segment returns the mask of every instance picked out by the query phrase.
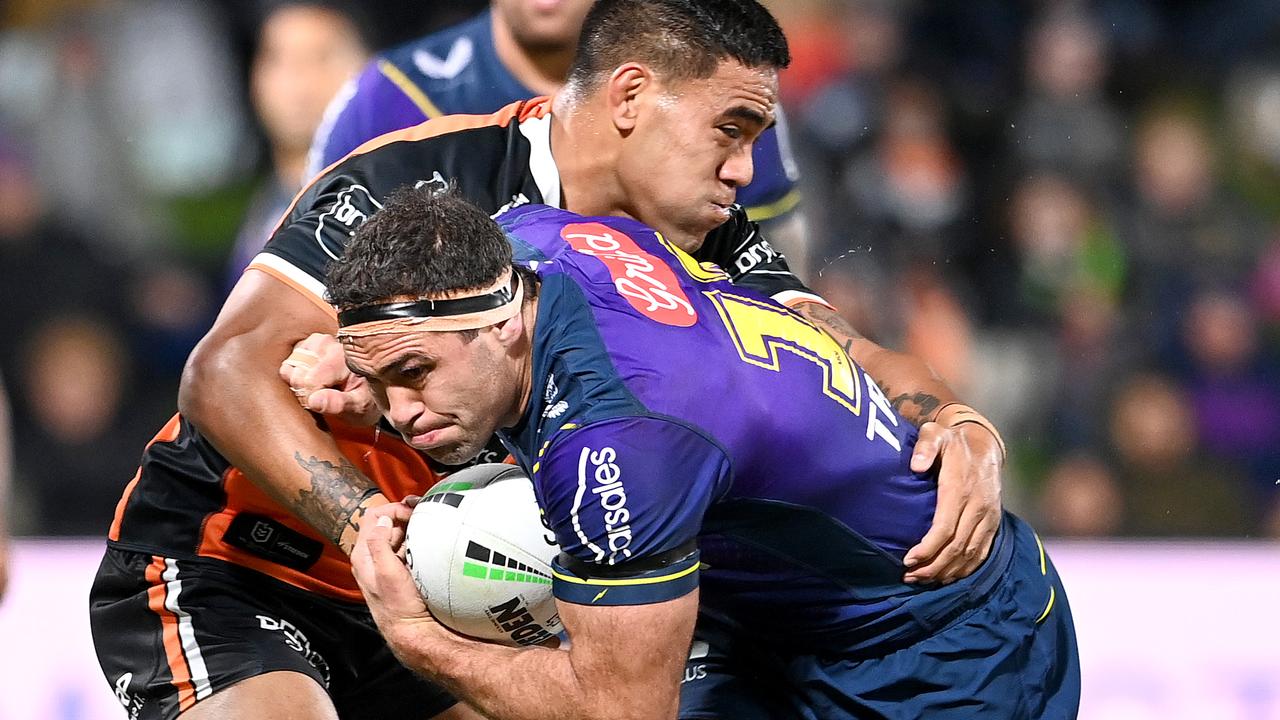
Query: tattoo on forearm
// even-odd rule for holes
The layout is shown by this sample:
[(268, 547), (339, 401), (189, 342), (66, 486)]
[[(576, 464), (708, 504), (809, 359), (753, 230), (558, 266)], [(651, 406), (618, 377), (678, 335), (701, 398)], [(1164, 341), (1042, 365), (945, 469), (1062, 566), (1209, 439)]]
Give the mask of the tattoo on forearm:
[(368, 479), (346, 459), (342, 459), (339, 465), (313, 457), (304, 459), (300, 452), (295, 452), (295, 460), (311, 476), (311, 489), (300, 491), (293, 508), (297, 514), (330, 539), (335, 545), (339, 545), (345, 529), (350, 526), (357, 530), (365, 511), (361, 504), (377, 488), (370, 488)]
[(925, 392), (903, 393), (893, 397), (886, 388), (885, 394), (893, 408), (902, 416), (917, 426), (921, 425), (928, 420), (941, 405), (941, 401), (935, 396)]

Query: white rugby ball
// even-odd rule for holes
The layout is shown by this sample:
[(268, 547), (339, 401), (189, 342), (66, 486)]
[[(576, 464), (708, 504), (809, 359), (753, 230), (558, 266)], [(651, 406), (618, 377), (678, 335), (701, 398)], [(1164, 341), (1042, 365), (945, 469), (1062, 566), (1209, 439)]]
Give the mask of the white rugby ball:
[(551, 563), (559, 551), (551, 532), (543, 524), (531, 481), (519, 467), (505, 464), (481, 464), (459, 471), (434, 486), (416, 506), (407, 527), (405, 543), (408, 568), (433, 615), (446, 626), (470, 637), (510, 645), (539, 644), (556, 637), (562, 628), (553, 597)]

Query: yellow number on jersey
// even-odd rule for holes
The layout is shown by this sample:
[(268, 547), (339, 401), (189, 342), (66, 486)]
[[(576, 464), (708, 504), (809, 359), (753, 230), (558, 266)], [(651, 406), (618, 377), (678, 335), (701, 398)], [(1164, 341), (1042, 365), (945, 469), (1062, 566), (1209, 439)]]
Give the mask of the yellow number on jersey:
[(823, 370), (823, 392), (856, 415), (861, 415), (861, 386), (857, 378), (855, 368), (846, 352), (826, 333), (789, 311), (745, 297), (718, 291), (704, 293), (712, 301), (731, 336), (743, 361), (774, 371), (781, 371), (778, 350), (785, 350), (818, 365)]

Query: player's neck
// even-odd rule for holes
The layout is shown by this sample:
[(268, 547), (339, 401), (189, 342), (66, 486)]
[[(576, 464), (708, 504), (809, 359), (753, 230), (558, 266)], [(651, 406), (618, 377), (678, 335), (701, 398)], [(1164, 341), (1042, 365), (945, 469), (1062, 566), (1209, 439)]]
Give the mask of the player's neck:
[(535, 51), (519, 45), (509, 25), (496, 13), (491, 13), (491, 19), (493, 40), (496, 54), (501, 62), (521, 84), (538, 95), (551, 95), (562, 85), (574, 57), (576, 49), (572, 46), (552, 51)]
[(515, 405), (516, 411), (513, 416), (504, 420), (501, 426), (505, 428), (513, 427), (520, 422), (528, 408), (529, 402), (532, 394), (533, 380), (532, 370), (536, 320), (538, 314), (539, 300), (536, 296), (533, 300), (525, 303), (521, 311), (524, 330), (524, 337), (522, 345), (524, 352), (523, 361), (518, 368), (519, 376), (516, 385), (518, 392), (518, 399)]
[(560, 178), (562, 207), (575, 213), (592, 216), (619, 215), (624, 205), (624, 198), (615, 175), (615, 143), (609, 141), (614, 128), (602, 126), (600, 116), (589, 106), (590, 100), (586, 99), (570, 102), (558, 95), (553, 106), (551, 130), (551, 150)]

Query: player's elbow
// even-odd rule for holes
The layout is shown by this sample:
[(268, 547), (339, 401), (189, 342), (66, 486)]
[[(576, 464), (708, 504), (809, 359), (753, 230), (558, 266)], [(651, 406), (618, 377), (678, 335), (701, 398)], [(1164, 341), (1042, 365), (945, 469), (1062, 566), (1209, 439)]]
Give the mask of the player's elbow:
[(235, 337), (228, 339), (209, 334), (199, 343), (188, 358), (181, 377), (178, 396), (178, 407), (181, 414), (197, 426), (205, 426), (217, 421), (221, 400), (225, 400), (228, 390), (236, 385), (235, 376), (248, 368), (244, 339)]

